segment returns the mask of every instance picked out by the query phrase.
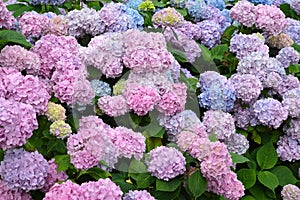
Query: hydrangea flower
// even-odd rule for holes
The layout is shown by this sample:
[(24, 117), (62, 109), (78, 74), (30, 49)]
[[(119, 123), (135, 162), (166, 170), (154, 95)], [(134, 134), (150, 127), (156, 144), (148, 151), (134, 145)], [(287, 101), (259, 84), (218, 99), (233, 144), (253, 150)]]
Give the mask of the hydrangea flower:
[(200, 21), (202, 18), (201, 14), (202, 16), (203, 9), (208, 5), (206, 5), (204, 0), (187, 0), (186, 5), (187, 10), (188, 8), (188, 14), (193, 17), (194, 20), (196, 21)]
[(212, 20), (206, 20), (199, 22), (198, 25), (199, 26), (201, 35), (200, 40), (203, 45), (209, 48), (212, 48), (217, 45), (221, 42), (221, 38), (222, 32), (221, 26), (214, 21)]
[(299, 100), (300, 96), (300, 89), (299, 87), (288, 91), (285, 94), (284, 92), (283, 98), (282, 105), (287, 109), (289, 116), (297, 118), (300, 118), (300, 104)]
[(245, 130), (247, 130), (249, 125), (254, 126), (260, 124), (256, 117), (252, 107), (248, 108), (242, 108), (242, 107), (239, 103), (235, 104), (233, 111), (233, 118), (234, 116), (236, 126)]
[(204, 113), (203, 121), (203, 125), (208, 135), (213, 134), (220, 140), (223, 141), (229, 139), (229, 137), (233, 134), (235, 134), (235, 130), (234, 119), (231, 114), (216, 110), (209, 110)]
[(281, 125), (283, 121), (287, 119), (288, 115), (288, 111), (278, 100), (271, 98), (267, 98), (265, 99), (261, 99), (257, 101), (253, 104), (253, 108), (255, 115), (259, 121), (261, 123), (266, 126), (270, 127), (277, 128)]
[(123, 115), (129, 111), (129, 107), (128, 106), (125, 98), (121, 95), (113, 96), (107, 96), (109, 95), (99, 98), (98, 103), (98, 105), (102, 112), (112, 117), (115, 117)]
[(283, 76), (281, 81), (280, 81), (278, 86), (279, 87), (275, 88), (275, 90), (278, 94), (282, 96), (288, 91), (293, 89), (298, 88), (300, 87), (300, 83), (298, 78), (290, 74), (286, 76)]
[(181, 26), (184, 22), (184, 18), (183, 17), (176, 9), (172, 8), (165, 8), (161, 10), (160, 10), (153, 15), (152, 18), (152, 22), (155, 28), (156, 27), (177, 27)]
[(210, 6), (212, 6), (219, 9), (221, 12), (225, 7), (225, 2), (222, 0), (205, 0), (205, 3)]
[(297, 185), (288, 184), (284, 186), (281, 192), (281, 196), (283, 200), (292, 200), (299, 199), (300, 197), (300, 191), (299, 187), (295, 186)]
[(229, 48), (232, 53), (236, 53), (236, 57), (239, 59), (241, 59), (248, 56), (252, 53), (254, 52), (258, 53), (259, 52), (264, 55), (267, 56), (269, 51), (269, 47), (266, 45), (264, 45), (264, 41), (255, 35), (254, 34), (250, 35), (239, 33), (232, 37), (230, 41), (230, 46)]
[(63, 199), (79, 199), (82, 193), (81, 189), (79, 185), (69, 180), (66, 181), (61, 184), (55, 183), (45, 195), (44, 200), (48, 200)]
[(254, 101), (258, 98), (260, 94), (263, 89), (262, 83), (260, 81), (256, 76), (249, 74), (245, 74), (241, 75), (237, 74), (233, 74), (229, 80), (233, 86), (236, 92), (236, 96), (244, 102), (246, 103), (250, 103)]
[(271, 5), (272, 5), (273, 1), (274, 0), (249, 0), (249, 2), (256, 4)]
[(297, 64), (299, 62), (300, 58), (300, 54), (292, 47), (285, 47), (279, 51), (277, 57), (276, 55), (276, 59), (282, 63), (284, 68), (286, 68), (290, 65), (293, 64)]
[(277, 7), (280, 7), (281, 4), (285, 4), (286, 3), (290, 4), (291, 0), (273, 0), (272, 6), (273, 5)]
[(292, 46), (294, 43), (294, 42), (290, 37), (288, 34), (282, 33), (281, 34), (275, 35), (273, 35), (268, 38), (268, 42), (271, 47), (275, 47), (279, 49), (282, 49), (283, 48)]
[(173, 178), (184, 173), (186, 171), (185, 166), (186, 163), (185, 158), (181, 152), (176, 149), (172, 147), (159, 146), (149, 152), (149, 159), (147, 162), (148, 170), (151, 174), (151, 175), (163, 180), (168, 181)]
[(123, 200), (155, 200), (155, 198), (149, 193), (145, 190), (133, 190), (135, 191), (130, 190), (129, 192), (124, 195)]
[(128, 0), (125, 5), (130, 8), (135, 9), (133, 10), (138, 10), (139, 5), (144, 1), (142, 0)]
[(36, 75), (40, 67), (40, 60), (38, 55), (34, 53), (29, 51), (22, 47), (18, 45), (15, 45), (11, 46), (7, 45), (1, 50), (0, 57), (0, 66), (5, 67), (10, 67), (18, 69), (19, 71), (26, 70), (26, 73)]
[(281, 159), (279, 160), (293, 162), (296, 160), (300, 160), (300, 145), (298, 141), (298, 140), (292, 138), (292, 137), (285, 135), (283, 137), (282, 135), (277, 143), (278, 146), (276, 152), (277, 150), (278, 157)]
[(44, 186), (49, 169), (49, 165), (46, 159), (40, 154), (37, 151), (33, 152), (28, 152), (22, 149), (10, 149), (12, 150), (7, 150), (4, 156), (4, 160), (1, 162), (0, 169), (0, 174), (2, 178), (7, 184), (9, 188), (14, 189), (21, 189), (27, 191), (40, 189)]
[(35, 111), (32, 106), (26, 104), (13, 101), (7, 100), (3, 98), (0, 98), (0, 148), (5, 150), (11, 148), (24, 145), (26, 142), (26, 140), (32, 136), (34, 130), (38, 128), (38, 124)]
[(60, 120), (63, 120), (63, 122), (66, 118), (66, 111), (64, 107), (62, 105), (51, 102), (48, 102), (47, 106), (47, 110), (46, 110), (45, 114), (48, 120), (52, 122)]
[(232, 134), (225, 142), (226, 145), (229, 152), (232, 152), (241, 155), (245, 153), (249, 148), (249, 142), (245, 136), (241, 134), (235, 133), (236, 134)]
[(68, 177), (68, 176), (65, 171), (58, 172), (57, 170), (58, 166), (54, 161), (54, 159), (52, 159), (48, 161), (49, 167), (48, 173), (46, 179), (45, 178), (45, 183), (42, 189), (40, 189), (44, 192), (48, 192), (49, 190), (56, 182), (61, 181), (65, 181)]
[(83, 77), (77, 79), (74, 84), (74, 92), (73, 101), (81, 105), (85, 105), (90, 104), (92, 103), (92, 99), (96, 96), (95, 95), (93, 88), (91, 86), (89, 81)]
[(51, 134), (57, 137), (58, 138), (63, 139), (71, 135), (72, 132), (71, 127), (70, 125), (65, 122), (61, 120), (56, 120), (58, 121), (54, 121), (50, 126), (50, 134)]
[(120, 156), (125, 156), (123, 157), (129, 158), (133, 157), (136, 159), (140, 160), (143, 156), (143, 154), (146, 150), (146, 146), (145, 141), (146, 139), (141, 133), (132, 131), (131, 129), (128, 129), (124, 127), (117, 127), (114, 129), (109, 131), (108, 133), (114, 145), (118, 148), (120, 152)]
[(240, 0), (242, 1), (238, 1), (230, 10), (230, 17), (234, 20), (247, 27), (250, 27), (254, 25), (256, 21), (256, 17), (255, 8), (254, 4), (251, 3), (246, 0)]
[(144, 0), (146, 1), (141, 2), (138, 7), (138, 10), (141, 11), (146, 11), (144, 12), (150, 11), (154, 12), (156, 8), (155, 7), (152, 1), (148, 0)]
[[(200, 39), (201, 35), (201, 31), (199, 26), (198, 25), (193, 23), (189, 21), (184, 21), (184, 23), (179, 27), (175, 28), (177, 32), (178, 31), (182, 33), (187, 36), (187, 37), (191, 39), (196, 40)], [(165, 32), (164, 33), (165, 35)]]
[(51, 34), (59, 36), (66, 35), (68, 35), (69, 30), (69, 26), (65, 17), (64, 17), (60, 15), (56, 16), (53, 16), (55, 17), (51, 18), (49, 26), (48, 25), (46, 31), (45, 29), (45, 34)]
[(261, 29), (268, 35), (270, 35), (279, 34), (283, 32), (287, 23), (285, 18), (285, 14), (278, 8), (277, 7), (272, 5), (273, 6), (258, 4), (255, 8), (256, 20), (255, 24), (257, 28)]
[(125, 79), (120, 79), (113, 87), (113, 95), (118, 96), (116, 95), (121, 95), (123, 92), (125, 88), (126, 83)]
[(4, 200), (32, 200), (32, 198), (30, 194), (23, 191), (24, 190), (19, 189), (15, 190), (11, 190), (3, 180), (0, 180), (0, 188), (1, 198)]
[(18, 21), (19, 23), (19, 27), (21, 31), (21, 33), (25, 35), (27, 37), (34, 37), (38, 38), (44, 35), (44, 33), (49, 25), (50, 23), (50, 19), (46, 16), (38, 13), (34, 11), (30, 12), (26, 12), (22, 15)]
[(298, 142), (299, 144), (300, 140), (300, 133), (299, 135), (300, 127), (300, 120), (298, 119), (291, 119), (288, 125), (285, 125), (283, 131), (284, 129), (285, 134), (293, 139), (296, 139)]
[(96, 96), (102, 97), (104, 96), (111, 95), (111, 89), (109, 84), (105, 82), (95, 79), (91, 81), (90, 80), (91, 87), (92, 87), (94, 91)]
[(91, 8), (84, 8), (80, 10), (75, 9), (71, 11), (65, 16), (65, 21), (66, 19), (69, 29), (69, 35), (74, 36), (80, 38), (85, 36), (86, 35), (90, 35), (94, 36), (99, 35), (105, 31), (105, 26), (103, 22), (102, 21), (100, 14), (95, 10)]
[(13, 29), (14, 27), (15, 21), (16, 21), (12, 14), (12, 13), (7, 10), (6, 6), (3, 1), (0, 1), (0, 29), (3, 28), (9, 29)]
[(291, 0), (290, 5), (291, 9), (293, 9), (299, 16), (300, 14), (300, 1), (298, 0)]
[(285, 27), (284, 33), (288, 34), (294, 42), (298, 44), (299, 46), (300, 44), (300, 34), (299, 36), (300, 28), (300, 22), (294, 19), (288, 18), (286, 19), (287, 23), (286, 28)]

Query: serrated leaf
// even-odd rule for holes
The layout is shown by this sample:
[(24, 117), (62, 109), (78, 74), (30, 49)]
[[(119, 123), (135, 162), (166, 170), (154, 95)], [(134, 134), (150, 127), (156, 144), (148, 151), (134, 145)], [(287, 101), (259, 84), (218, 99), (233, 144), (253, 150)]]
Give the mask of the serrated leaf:
[(55, 164), (56, 162), (58, 166), (57, 170), (58, 172), (67, 170), (71, 165), (70, 160), (70, 155), (66, 154), (67, 155), (56, 155), (55, 158)]
[(20, 16), (25, 12), (27, 12), (32, 11), (36, 8), (32, 6), (28, 6), (24, 7), (21, 7), (18, 9), (14, 11), (13, 16), (16, 18)]
[(279, 181), (279, 185), (282, 186), (284, 186), (288, 184), (294, 184), (298, 181), (297, 180), (294, 176), (292, 172), (288, 167), (284, 166), (277, 166), (269, 171), (276, 175)]
[(139, 174), (137, 177), (136, 181), (137, 183), (137, 187), (138, 189), (143, 188), (148, 188), (155, 180), (156, 179), (152, 176), (151, 175), (150, 173), (141, 173), (143, 174)]
[(230, 152), (231, 158), (234, 164), (235, 163), (244, 163), (250, 161), (249, 159), (241, 155), (234, 153)]
[(218, 45), (212, 48), (211, 51), (211, 55), (213, 59), (217, 59), (221, 60), (223, 57), (225, 52), (229, 51), (227, 50), (229, 49), (227, 44), (220, 44), (222, 45)]
[(256, 157), (258, 165), (262, 168), (260, 169), (270, 169), (274, 167), (278, 160), (278, 156), (276, 151), (271, 141), (260, 148), (257, 152)]
[(271, 200), (266, 196), (265, 191), (260, 185), (254, 185), (253, 187), (249, 189), (250, 193), (254, 196), (256, 200)]
[(256, 173), (254, 169), (242, 169), (237, 172), (238, 179), (243, 183), (243, 184), (245, 188), (245, 189), (249, 189), (249, 188), (253, 187), (256, 181)]
[(205, 178), (201, 175), (200, 170), (198, 170), (196, 171), (188, 177), (187, 182), (187, 186), (189, 190), (193, 195), (195, 199), (196, 199), (202, 195), (206, 190), (206, 187), (207, 183)]
[(274, 192), (275, 188), (279, 185), (279, 181), (277, 177), (272, 173), (268, 171), (260, 171), (258, 174), (258, 178), (259, 182)]
[(182, 180), (175, 179), (168, 181), (158, 180), (157, 178), (156, 183), (156, 190), (160, 191), (171, 192), (175, 191), (182, 183)]
[(30, 43), (26, 40), (25, 36), (20, 33), (16, 32), (17, 31), (7, 30), (0, 30), (0, 39), (1, 43), (0, 48), (6, 44), (7, 43), (13, 43), (21, 45), (26, 48), (28, 48), (32, 47), (31, 43)]

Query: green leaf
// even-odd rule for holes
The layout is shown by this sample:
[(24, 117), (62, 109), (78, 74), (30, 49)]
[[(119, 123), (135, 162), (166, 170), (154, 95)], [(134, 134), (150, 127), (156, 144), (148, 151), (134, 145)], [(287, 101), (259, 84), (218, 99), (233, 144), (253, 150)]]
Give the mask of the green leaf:
[(187, 13), (187, 9), (176, 9), (176, 11), (178, 11), (183, 17), (187, 16), (188, 12)]
[(295, 74), (300, 72), (300, 64), (293, 64), (291, 65), (287, 68), (289, 73), (291, 74)]
[(138, 189), (143, 188), (148, 188), (155, 180), (156, 179), (152, 176), (151, 175), (150, 173), (141, 173), (143, 174), (139, 174), (137, 177), (136, 181), (137, 183), (137, 187)]
[(258, 174), (258, 178), (259, 182), (265, 186), (270, 189), (274, 192), (275, 192), (274, 189), (279, 185), (279, 181), (277, 177), (272, 173), (268, 171), (260, 171)]
[(233, 34), (237, 28), (236, 26), (230, 26), (226, 28), (222, 35), (221, 42), (222, 40), (222, 44), (223, 43), (229, 44), (230, 42), (230, 40)]
[[(131, 175), (133, 177), (137, 177), (137, 173), (138, 174), (142, 173), (146, 173), (147, 172), (147, 168), (145, 164), (142, 162), (138, 160), (132, 159), (134, 160), (131, 160), (128, 171)], [(134, 175), (132, 174), (136, 174), (136, 175)]]
[(6, 6), (9, 11), (14, 11), (19, 9), (23, 7), (27, 7), (27, 5), (23, 4), (11, 4)]
[(182, 180), (175, 179), (168, 181), (158, 180), (157, 178), (156, 183), (156, 189), (159, 191), (163, 191), (170, 192), (174, 191), (182, 184)]
[(13, 16), (16, 18), (20, 16), (25, 12), (27, 12), (32, 11), (36, 8), (32, 6), (28, 6), (24, 7), (21, 7), (18, 9), (14, 11)]
[(0, 30), (0, 49), (7, 43), (13, 43), (21, 45), (26, 48), (28, 48), (32, 47), (31, 43), (30, 43), (26, 40), (25, 36), (20, 33), (16, 32), (17, 31), (7, 30)]
[(55, 158), (55, 162), (56, 162), (58, 166), (57, 170), (58, 172), (67, 170), (71, 165), (70, 160), (70, 155), (66, 154), (68, 155), (56, 155)]
[(180, 80), (182, 82), (184, 82), (188, 89), (189, 90), (194, 91), (192, 92), (196, 92), (197, 88), (198, 79), (194, 78), (187, 78), (183, 72), (181, 70), (180, 75), (179, 81)]
[(179, 194), (180, 196), (181, 187), (178, 187), (175, 191), (171, 192), (165, 192), (154, 190), (151, 191), (151, 195), (154, 197), (156, 198), (154, 199), (161, 200), (178, 200)]
[(238, 179), (243, 183), (243, 184), (246, 190), (247, 189), (248, 189), (254, 186), (256, 181), (256, 173), (254, 169), (242, 169), (237, 172)]
[(270, 199), (266, 196), (265, 191), (262, 186), (255, 184), (257, 185), (255, 185), (251, 188), (249, 189), (250, 193), (254, 196), (256, 200), (268, 200)]
[(300, 46), (296, 43), (295, 42), (292, 46), (294, 49), (300, 53)]
[(277, 166), (269, 171), (276, 175), (279, 181), (279, 185), (282, 186), (284, 186), (288, 184), (294, 184), (298, 181), (297, 180), (294, 176), (292, 172), (288, 167), (284, 166)]
[(0, 149), (0, 160), (1, 162), (4, 158), (4, 150)]
[(235, 163), (244, 163), (250, 161), (249, 159), (241, 155), (234, 153), (230, 152), (231, 158), (234, 164)]
[(215, 134), (213, 133), (211, 133), (208, 137), (208, 140), (209, 138), (210, 142), (214, 142), (218, 141), (218, 140)]
[(167, 44), (167, 48), (170, 53), (172, 53), (172, 54), (178, 62), (183, 62), (181, 63), (189, 62), (186, 60), (188, 60), (185, 54), (185, 53), (182, 52), (182, 51), (175, 49), (168, 43)]
[(253, 197), (248, 195), (243, 197), (242, 196), (241, 200), (257, 200)]
[(201, 174), (199, 169), (196, 171), (188, 177), (187, 182), (187, 187), (189, 190), (193, 195), (195, 199), (196, 199), (202, 195), (206, 190), (206, 186), (207, 184), (206, 180)]
[(126, 182), (123, 180), (114, 180), (114, 183), (120, 187), (123, 193), (128, 193), (130, 189), (131, 190), (135, 190), (136, 189), (134, 185)]
[(260, 166), (262, 170), (265, 169), (270, 169), (274, 167), (278, 160), (278, 156), (276, 151), (271, 141), (260, 148), (257, 152), (256, 158), (257, 160), (258, 165)]
[(226, 53), (229, 49), (227, 44), (220, 44), (222, 45), (218, 45), (211, 49), (211, 55), (213, 59), (217, 59), (221, 60), (223, 58), (225, 51)]
[(109, 177), (112, 175), (109, 172), (105, 171), (104, 170), (100, 168), (94, 167), (95, 168), (91, 168), (86, 171), (87, 175), (88, 174), (96, 180), (100, 180), (98, 179), (102, 178), (104, 179)]

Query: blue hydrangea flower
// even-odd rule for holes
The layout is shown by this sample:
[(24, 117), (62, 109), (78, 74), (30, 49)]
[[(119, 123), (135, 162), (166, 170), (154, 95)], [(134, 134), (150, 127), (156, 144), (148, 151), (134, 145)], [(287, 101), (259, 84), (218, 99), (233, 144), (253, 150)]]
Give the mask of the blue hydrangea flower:
[(95, 79), (90, 82), (91, 86), (92, 87), (94, 91), (96, 96), (102, 97), (104, 96), (111, 95), (111, 89), (109, 84), (105, 82), (98, 80)]
[(144, 1), (142, 0), (130, 0), (126, 2), (126, 6), (135, 10), (138, 10), (138, 6)]
[(222, 11), (225, 7), (225, 3), (224, 0), (205, 0), (205, 2), (206, 4), (214, 7), (217, 8)]
[(256, 4), (273, 5), (271, 4), (273, 4), (273, 0), (249, 0), (249, 2)]

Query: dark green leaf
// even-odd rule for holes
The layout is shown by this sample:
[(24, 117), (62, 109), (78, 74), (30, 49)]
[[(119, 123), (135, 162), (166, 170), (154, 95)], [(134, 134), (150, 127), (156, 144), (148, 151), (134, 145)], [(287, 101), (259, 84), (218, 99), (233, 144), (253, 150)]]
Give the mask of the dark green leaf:
[(263, 146), (257, 151), (257, 155), (256, 156), (258, 165), (262, 168), (260, 169), (270, 169), (274, 167), (277, 162), (278, 158), (277, 152), (276, 151), (271, 141)]
[(70, 160), (70, 155), (66, 154), (68, 155), (56, 155), (55, 158), (55, 162), (56, 162), (58, 166), (57, 170), (58, 172), (67, 170), (71, 165)]
[(137, 184), (137, 188), (148, 188), (155, 180), (155, 178), (153, 176), (152, 177), (150, 173), (143, 173), (138, 175), (136, 180)]
[(6, 6), (9, 11), (14, 11), (19, 9), (23, 7), (27, 7), (27, 5), (23, 4), (11, 4)]
[(189, 62), (186, 60), (188, 60), (185, 54), (185, 53), (182, 52), (182, 51), (175, 49), (168, 43), (167, 46), (169, 52), (172, 53), (172, 54), (178, 62), (183, 62), (181, 63)]
[(245, 189), (249, 189), (249, 188), (253, 187), (256, 181), (256, 173), (254, 169), (242, 169), (237, 172), (238, 179), (243, 183), (243, 184), (245, 188)]
[(183, 17), (187, 16), (188, 12), (187, 14), (187, 9), (176, 9)]
[(196, 199), (202, 195), (206, 190), (206, 187), (207, 183), (205, 178), (201, 175), (200, 170), (198, 170), (196, 171), (188, 177), (187, 182), (187, 186), (189, 190), (193, 195), (195, 199)]
[(178, 200), (178, 198), (180, 194), (181, 187), (178, 187), (175, 191), (171, 192), (165, 192), (154, 190), (151, 191), (152, 196), (156, 197), (155, 198), (155, 199), (160, 200)]
[(159, 191), (163, 191), (170, 192), (174, 191), (182, 184), (182, 180), (175, 179), (168, 181), (158, 180), (157, 178), (156, 183), (156, 189)]
[(257, 184), (255, 185), (251, 188), (249, 189), (250, 193), (254, 196), (256, 200), (268, 200), (271, 199), (267, 197), (265, 193), (265, 189), (263, 189), (263, 186), (257, 185)]
[(295, 42), (292, 46), (294, 49), (300, 53), (300, 46), (296, 43)]
[(87, 175), (88, 174), (95, 179), (98, 180), (101, 178), (104, 179), (109, 177), (110, 176), (112, 175), (108, 172), (103, 170), (104, 169), (93, 167), (95, 168), (91, 168), (86, 171)]
[(297, 180), (294, 176), (292, 172), (288, 167), (284, 166), (277, 166), (269, 171), (273, 172), (272, 173), (276, 175), (279, 181), (279, 185), (282, 186), (284, 186), (288, 184), (294, 184), (298, 181)]
[(222, 35), (221, 42), (222, 40), (222, 44), (223, 43), (229, 44), (230, 42), (230, 40), (232, 36), (235, 31), (236, 29), (237, 31), (237, 27), (233, 26), (230, 26), (226, 28)]
[(241, 200), (257, 200), (253, 197), (248, 195), (243, 197), (242, 196)]
[[(7, 43), (13, 43), (21, 45), (26, 48), (29, 48), (33, 45), (26, 40), (25, 36), (20, 33), (16, 32), (17, 31), (7, 30), (0, 30), (0, 44), (3, 44), (3, 46)], [(1, 50), (1, 45), (0, 48)]]
[(228, 51), (228, 45), (226, 44), (220, 44), (222, 45), (218, 45), (211, 49), (211, 55), (213, 59), (217, 59), (221, 60), (223, 58), (224, 54), (224, 53)]
[(13, 15), (15, 18), (20, 16), (25, 12), (27, 12), (32, 11), (36, 8), (32, 6), (28, 6), (24, 7), (21, 7), (18, 9), (14, 11)]
[(230, 153), (233, 163), (244, 163), (251, 160), (249, 160), (249, 159), (241, 155), (234, 153), (230, 152)]
[(279, 185), (279, 181), (277, 177), (272, 173), (268, 171), (260, 171), (258, 174), (258, 178), (259, 182), (274, 192), (274, 189)]
[(291, 65), (287, 68), (289, 73), (291, 74), (300, 73), (300, 64), (293, 64)]
[(135, 190), (136, 189), (134, 185), (126, 182), (123, 180), (114, 180), (114, 183), (120, 187), (123, 193), (128, 193), (130, 189), (131, 190)]
[(131, 174), (136, 174), (145, 173), (147, 172), (147, 168), (145, 164), (142, 162), (138, 160), (133, 160), (135, 159), (131, 160), (128, 171)]

